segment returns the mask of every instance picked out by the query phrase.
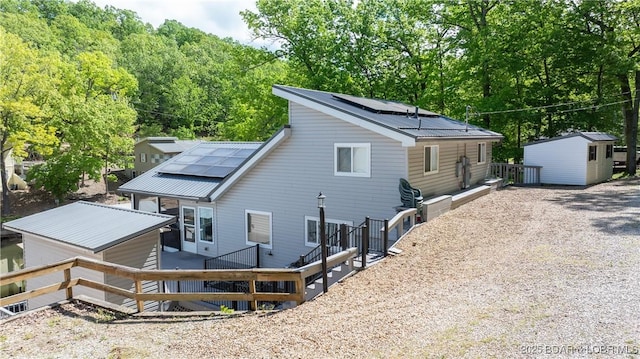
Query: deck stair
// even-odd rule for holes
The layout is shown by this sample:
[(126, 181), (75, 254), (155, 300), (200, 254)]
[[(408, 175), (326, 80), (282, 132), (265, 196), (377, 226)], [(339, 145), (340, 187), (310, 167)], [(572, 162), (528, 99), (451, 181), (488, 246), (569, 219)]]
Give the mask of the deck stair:
[[(334, 284), (356, 272), (347, 264), (342, 262), (342, 264), (329, 270), (327, 274), (328, 282), (329, 287)], [(323, 290), (323, 281), (322, 276), (313, 282), (307, 285), (305, 292), (305, 300), (310, 300), (322, 294)]]

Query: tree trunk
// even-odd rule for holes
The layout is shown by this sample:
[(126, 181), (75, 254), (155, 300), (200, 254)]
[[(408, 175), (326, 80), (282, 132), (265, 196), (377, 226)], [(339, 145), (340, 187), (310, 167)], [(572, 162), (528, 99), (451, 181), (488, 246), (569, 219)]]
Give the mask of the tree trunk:
[(622, 98), (627, 101), (623, 103), (623, 107), (625, 130), (625, 137), (627, 150), (626, 167), (626, 173), (629, 175), (635, 175), (636, 171), (636, 154), (638, 130), (638, 115), (640, 104), (640, 70), (635, 70), (635, 93), (632, 93), (630, 83), (629, 76), (626, 74), (618, 75), (621, 87), (620, 87)]
[(6, 171), (5, 154), (4, 152), (0, 151), (0, 173), (2, 189), (2, 216), (8, 216), (10, 212), (10, 201), (8, 183), (8, 179), (6, 175)]

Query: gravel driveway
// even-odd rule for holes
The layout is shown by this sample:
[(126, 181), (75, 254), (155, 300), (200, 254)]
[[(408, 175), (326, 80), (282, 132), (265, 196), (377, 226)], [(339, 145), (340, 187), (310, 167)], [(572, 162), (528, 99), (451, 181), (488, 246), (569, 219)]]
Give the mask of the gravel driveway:
[(251, 314), (235, 318), (215, 317), (113, 319), (106, 313), (86, 312), (72, 306), (46, 311), (0, 325), (0, 357), (29, 357), (127, 358), (252, 357), (313, 358), (487, 357), (594, 356), (640, 356), (640, 179), (634, 178), (580, 189), (551, 187), (541, 188), (507, 188), (479, 199), (414, 229), (399, 246), (403, 251), (329, 289), (329, 293), (299, 307), (272, 315)]

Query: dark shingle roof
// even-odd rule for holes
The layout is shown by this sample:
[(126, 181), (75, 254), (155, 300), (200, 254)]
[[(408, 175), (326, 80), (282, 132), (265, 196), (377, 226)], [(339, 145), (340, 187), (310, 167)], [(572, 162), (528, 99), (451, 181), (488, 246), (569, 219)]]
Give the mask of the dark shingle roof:
[[(415, 118), (415, 110), (405, 113), (392, 111), (393, 107), (403, 110), (416, 109), (414, 106), (383, 100), (375, 100), (327, 92), (278, 85), (274, 85), (274, 88), (284, 91), (361, 119), (380, 126), (414, 138), (417, 140), (439, 138), (478, 138), (499, 140), (503, 137), (501, 134), (476, 126), (452, 119), (448, 117), (424, 110), (419, 109), (419, 116)], [(389, 103), (388, 111), (377, 111), (371, 107), (383, 106)]]
[(32, 234), (52, 240), (61, 242), (97, 253), (106, 249), (153, 230), (163, 227), (176, 221), (174, 216), (143, 212), (80, 201), (25, 217), (5, 223), (2, 227), (16, 232)]

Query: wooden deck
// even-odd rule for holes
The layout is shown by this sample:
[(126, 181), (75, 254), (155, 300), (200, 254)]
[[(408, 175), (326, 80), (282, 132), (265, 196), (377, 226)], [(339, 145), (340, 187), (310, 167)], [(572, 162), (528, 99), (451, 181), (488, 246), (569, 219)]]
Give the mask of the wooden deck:
[(504, 185), (510, 184), (517, 185), (540, 185), (541, 181), (540, 174), (541, 174), (542, 166), (531, 166), (519, 164), (499, 163), (491, 163), (491, 175), (495, 178), (502, 178)]

